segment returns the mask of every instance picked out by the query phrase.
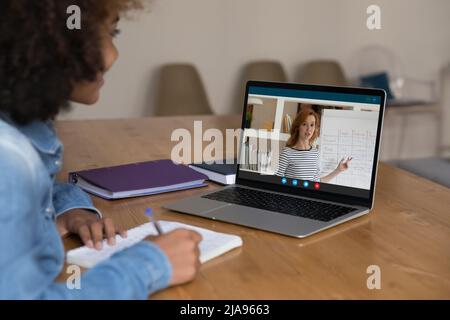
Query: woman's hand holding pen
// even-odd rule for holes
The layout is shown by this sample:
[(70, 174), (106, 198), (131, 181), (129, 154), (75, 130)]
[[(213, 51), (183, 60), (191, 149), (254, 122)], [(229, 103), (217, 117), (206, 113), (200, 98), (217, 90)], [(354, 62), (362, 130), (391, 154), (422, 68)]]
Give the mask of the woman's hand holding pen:
[(202, 239), (202, 236), (197, 232), (185, 229), (177, 229), (164, 235), (160, 224), (155, 218), (152, 208), (146, 208), (145, 214), (153, 224), (159, 236), (155, 237), (148, 237), (144, 240), (152, 241), (162, 249), (168, 258), (172, 267), (172, 277), (170, 281), (170, 285), (178, 285), (190, 281), (194, 279), (200, 267), (200, 259), (199, 243)]
[(338, 172), (342, 172), (348, 170), (350, 161), (354, 158), (351, 157), (346, 157), (342, 158), (338, 165), (336, 169)]
[(351, 157), (345, 157), (341, 159), (337, 167), (333, 171), (326, 175), (320, 178), (320, 181), (326, 183), (330, 182), (330, 181), (344, 171), (348, 170), (350, 161), (354, 158)]
[(172, 277), (169, 285), (178, 285), (190, 281), (194, 279), (200, 267), (200, 262), (199, 258), (200, 254), (198, 243), (202, 240), (202, 236), (197, 232), (185, 229), (178, 229), (171, 232), (155, 237), (149, 237), (146, 239), (158, 245), (167, 256), (172, 266)]

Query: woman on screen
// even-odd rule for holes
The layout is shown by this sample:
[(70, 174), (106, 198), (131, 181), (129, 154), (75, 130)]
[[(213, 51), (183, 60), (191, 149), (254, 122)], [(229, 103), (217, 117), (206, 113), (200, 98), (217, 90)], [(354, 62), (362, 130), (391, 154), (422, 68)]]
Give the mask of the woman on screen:
[(319, 135), (320, 119), (318, 113), (309, 108), (304, 108), (299, 112), (292, 125), (290, 133), (291, 135), (279, 158), (279, 166), (276, 175), (290, 178), (314, 181), (328, 182), (344, 171), (349, 168), (349, 164), (352, 159), (351, 157), (341, 159), (335, 170), (324, 176), (320, 177), (319, 156), (319, 151), (317, 147), (313, 147), (315, 141)]

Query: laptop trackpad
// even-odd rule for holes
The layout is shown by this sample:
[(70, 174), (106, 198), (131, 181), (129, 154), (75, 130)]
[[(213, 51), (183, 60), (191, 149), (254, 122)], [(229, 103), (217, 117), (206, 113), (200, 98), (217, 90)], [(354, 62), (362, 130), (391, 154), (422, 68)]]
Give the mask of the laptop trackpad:
[(197, 214), (204, 215), (209, 217), (210, 212), (220, 208), (225, 207), (231, 206), (231, 204), (220, 202), (202, 198), (189, 198), (183, 199), (174, 203), (171, 203), (163, 207), (172, 210), (192, 214)]
[(308, 234), (311, 230), (318, 229), (324, 225), (321, 222), (280, 213), (262, 210), (254, 208), (237, 205), (229, 205), (231, 206), (222, 207), (212, 211), (208, 212), (207, 216), (214, 219), (265, 230), (269, 231), (296, 236)]

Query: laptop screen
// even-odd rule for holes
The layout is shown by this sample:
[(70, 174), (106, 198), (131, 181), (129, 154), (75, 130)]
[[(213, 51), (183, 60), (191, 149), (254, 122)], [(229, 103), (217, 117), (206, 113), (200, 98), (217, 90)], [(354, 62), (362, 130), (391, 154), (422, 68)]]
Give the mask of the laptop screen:
[(371, 201), (378, 154), (379, 134), (384, 103), (384, 93), (379, 90), (373, 90), (327, 87), (276, 84), (253, 82), (248, 82), (246, 104), (243, 120), (243, 132), (240, 149), (240, 163), (238, 175), (239, 182), (248, 181), (268, 184), (275, 186), (274, 190), (286, 191), (298, 194), (327, 194), (344, 195)]

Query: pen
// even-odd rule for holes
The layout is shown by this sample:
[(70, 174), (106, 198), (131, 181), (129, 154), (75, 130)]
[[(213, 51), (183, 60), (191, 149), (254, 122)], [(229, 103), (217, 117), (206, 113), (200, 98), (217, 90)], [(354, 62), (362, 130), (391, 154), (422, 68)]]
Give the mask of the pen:
[(162, 235), (163, 233), (162, 229), (159, 223), (154, 217), (153, 212), (151, 208), (146, 208), (145, 214), (146, 214), (154, 225), (159, 235)]

